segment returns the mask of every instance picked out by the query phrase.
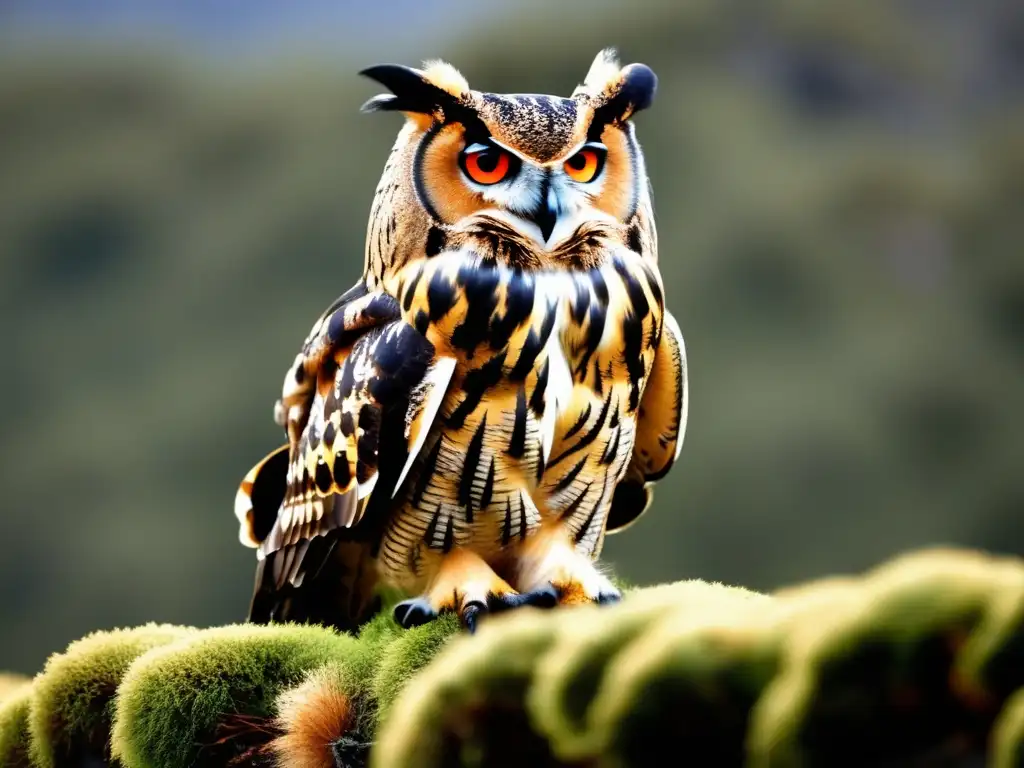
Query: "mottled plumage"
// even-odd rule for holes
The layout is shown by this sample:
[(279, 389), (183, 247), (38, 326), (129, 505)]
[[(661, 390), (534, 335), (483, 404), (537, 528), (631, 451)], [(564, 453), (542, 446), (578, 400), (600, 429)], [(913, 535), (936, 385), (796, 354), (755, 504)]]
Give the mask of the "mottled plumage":
[(422, 71), (388, 64), (364, 72), (393, 91), (366, 102), (367, 111), (401, 111), (407, 118), (384, 169), (370, 212), (363, 279), (322, 313), (286, 376), (275, 414), (289, 441), (254, 467), (240, 486), (236, 506), (242, 543), (257, 548), (258, 568), (250, 620), (314, 620), (351, 629), (371, 611), (373, 590), (382, 583), (413, 595), (395, 610), (406, 627), (453, 609), (472, 627), (479, 612), (512, 607), (615, 600), (619, 594), (595, 565), (607, 533), (629, 526), (649, 505), (652, 485), (669, 471), (681, 449), (688, 407), (685, 349), (680, 330), (666, 307), (646, 171), (630, 117), (652, 102), (657, 78), (644, 64), (621, 68), (606, 50), (571, 97), (478, 93), (448, 64), (432, 63)]

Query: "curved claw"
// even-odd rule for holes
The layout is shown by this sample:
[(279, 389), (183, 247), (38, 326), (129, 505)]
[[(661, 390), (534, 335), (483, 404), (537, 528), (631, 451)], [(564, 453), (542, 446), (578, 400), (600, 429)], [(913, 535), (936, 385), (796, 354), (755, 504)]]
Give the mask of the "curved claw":
[(477, 601), (470, 601), (463, 606), (460, 614), (460, 618), (463, 625), (471, 635), (475, 633), (480, 616), (488, 612), (488, 608), (483, 602)]
[(393, 615), (396, 622), (405, 629), (425, 624), (437, 617), (437, 612), (433, 609), (428, 601), (422, 598), (412, 598), (399, 603), (394, 607)]
[(553, 585), (549, 584), (543, 587), (524, 593), (513, 593), (501, 595), (492, 594), (488, 596), (488, 607), (491, 612), (501, 612), (516, 608), (527, 606), (542, 608), (550, 608), (557, 605), (559, 597), (557, 590)]
[(487, 597), (486, 603), (476, 600), (467, 602), (460, 611), (460, 618), (463, 625), (471, 634), (475, 633), (481, 619), (488, 614), (500, 613), (517, 608), (529, 606), (541, 608), (550, 608), (556, 606), (558, 602), (558, 592), (552, 584), (527, 593), (507, 593), (503, 594), (489, 593)]

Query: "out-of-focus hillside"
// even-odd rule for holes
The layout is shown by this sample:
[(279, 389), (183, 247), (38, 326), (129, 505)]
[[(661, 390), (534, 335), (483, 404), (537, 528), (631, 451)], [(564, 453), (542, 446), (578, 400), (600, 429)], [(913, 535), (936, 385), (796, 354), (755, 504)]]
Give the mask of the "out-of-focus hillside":
[[(650, 516), (607, 544), (606, 557), (632, 582), (704, 577), (763, 589), (825, 573), (861, 569), (907, 547), (942, 542), (1024, 554), (1024, 15), (1009, 2), (698, 2), (530, 7), (504, 13), (430, 53), (451, 60), (478, 90), (570, 93), (601, 46), (617, 44), (625, 61), (644, 60), (661, 76), (657, 102), (636, 120), (652, 180), (668, 301), (687, 339), (691, 370), (690, 423), (680, 463), (659, 486)], [(315, 317), (360, 274), (368, 204), (400, 119), (357, 112), (375, 87), (355, 75), (368, 61), (304, 58), (229, 70), (177, 51), (23, 47), (0, 64), (0, 323), (3, 327), (0, 432), (0, 656), (5, 667), (33, 672), (49, 652), (94, 628), (157, 621), (200, 625), (238, 620), (248, 604), (254, 557), (238, 544), (231, 507), (237, 482), (252, 463), (282, 439), (270, 413), (287, 365)]]

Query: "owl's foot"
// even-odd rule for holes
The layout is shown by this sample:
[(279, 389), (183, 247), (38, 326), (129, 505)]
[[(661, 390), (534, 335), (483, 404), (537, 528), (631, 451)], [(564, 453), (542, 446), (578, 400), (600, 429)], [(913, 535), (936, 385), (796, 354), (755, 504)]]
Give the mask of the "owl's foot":
[(526, 597), (518, 595), (512, 587), (495, 573), (487, 563), (474, 553), (462, 550), (455, 550), (444, 557), (438, 570), (426, 593), (418, 597), (398, 603), (394, 610), (394, 618), (404, 629), (418, 626), (433, 620), (443, 613), (457, 613), (463, 626), (471, 632), (475, 631), (479, 618), (484, 614)]
[(498, 613), (521, 607), (529, 607), (547, 608), (554, 607), (559, 602), (559, 596), (556, 588), (550, 584), (528, 592), (518, 593), (512, 593), (500, 596), (494, 595), (489, 601), (488, 606), (490, 613)]
[(596, 566), (593, 560), (575, 549), (567, 532), (559, 526), (539, 533), (523, 544), (519, 557), (518, 576), (514, 581), (524, 594), (551, 593), (555, 595), (554, 603), (561, 605), (606, 604), (617, 602), (621, 599), (621, 593)]

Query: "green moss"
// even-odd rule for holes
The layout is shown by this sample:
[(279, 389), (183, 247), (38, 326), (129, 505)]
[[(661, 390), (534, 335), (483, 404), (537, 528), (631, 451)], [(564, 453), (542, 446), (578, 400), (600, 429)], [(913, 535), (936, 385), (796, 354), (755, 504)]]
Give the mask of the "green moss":
[(554, 764), (545, 740), (533, 730), (522, 705), (538, 658), (550, 644), (557, 621), (550, 612), (524, 608), (509, 615), (490, 617), (473, 636), (461, 635), (453, 637), (395, 701), (380, 729), (370, 764), (373, 768), (413, 765), (426, 767), (435, 766), (530, 765), (536, 767)]
[(396, 626), (388, 606), (354, 638), (316, 626), (240, 625), (199, 631), (127, 659), (126, 640), (148, 628), (90, 635), (51, 660), (43, 674), (0, 708), (0, 747), (8, 765), (27, 766), (25, 712), (51, 713), (40, 721), (61, 732), (46, 735), (54, 744), (101, 743), (82, 730), (102, 709), (102, 697), (84, 693), (121, 669), (113, 728), (113, 755), (131, 768), (178, 768), (243, 764), (322, 765), (336, 753), (373, 767), (526, 765), (531, 768), (647, 765), (652, 753), (701, 754), (706, 764), (770, 768), (824, 764), (888, 764), (933, 755), (978, 758), (988, 742), (1000, 766), (1021, 765), (1024, 716), (1024, 670), (1018, 660), (1024, 636), (1024, 562), (963, 552), (926, 551), (896, 559), (862, 576), (825, 578), (765, 595), (721, 584), (689, 581), (628, 590), (618, 605), (538, 610), (529, 608), (483, 619), (476, 635), (464, 633), (452, 615), (408, 631)]
[(377, 730), (383, 710), (417, 671), (428, 663), (449, 638), (460, 629), (455, 615), (447, 615), (434, 622), (408, 631), (401, 629), (393, 619), (389, 605), (382, 612), (361, 629), (357, 643), (349, 652), (310, 672), (301, 683), (282, 692), (276, 699), (277, 715), (274, 726), (279, 735), (263, 751), (279, 763), (291, 765), (323, 765), (325, 761), (342, 760), (344, 764), (363, 765)]
[(22, 686), (16, 691), (10, 692), (0, 704), (0, 765), (4, 768), (33, 768), (29, 755), (29, 732), (28, 728), (29, 710), (32, 694), (32, 686)]
[(414, 676), (431, 662), (446, 645), (461, 634), (459, 620), (453, 613), (439, 617), (433, 622), (411, 629), (398, 636), (396, 641), (383, 649), (372, 682), (373, 696), (378, 708), (378, 721), (385, 718), (391, 705)]
[[(951, 686), (959, 650), (995, 633), (1008, 640), (1007, 632), (996, 632), (994, 625), (1019, 614), (1006, 609), (1024, 598), (1024, 568), (963, 552), (929, 551), (899, 558), (867, 574), (858, 589), (845, 591), (844, 598), (796, 623), (785, 639), (781, 671), (756, 707), (749, 732), (753, 766), (782, 766), (827, 763), (841, 757), (870, 763), (886, 757), (899, 757), (941, 747), (963, 727), (970, 733), (972, 700), (987, 695), (966, 681)], [(993, 605), (1005, 608), (992, 614)]]
[(20, 674), (0, 672), (0, 702), (20, 692), (24, 686), (32, 683), (31, 678)]
[(984, 596), (984, 609), (979, 622), (960, 648), (955, 668), (959, 683), (966, 689), (996, 701), (1002, 701), (1024, 685), (1024, 567), (1019, 559), (1000, 559), (987, 560), (989, 567), (983, 577), (987, 576), (987, 589), (983, 586), (980, 590)]
[(991, 741), (991, 768), (1024, 768), (1024, 687), (1008, 699), (994, 726)]
[(237, 756), (266, 737), (252, 732), (252, 720), (272, 717), (276, 698), (282, 691), (301, 682), (308, 671), (356, 651), (356, 638), (316, 626), (282, 625), (258, 626), (242, 624), (203, 630), (191, 638), (149, 652), (135, 662), (124, 677), (118, 694), (112, 744), (113, 755), (134, 768), (173, 768), (179, 766), (222, 766), (227, 758)]
[(592, 706), (606, 678), (606, 667), (625, 648), (629, 649), (636, 637), (648, 633), (661, 622), (681, 614), (685, 617), (695, 614), (706, 617), (724, 610), (742, 613), (753, 604), (767, 606), (772, 602), (766, 596), (746, 590), (698, 581), (687, 581), (630, 592), (620, 605), (607, 608), (600, 607), (584, 609), (575, 614), (561, 614), (555, 642), (539, 661), (534, 684), (527, 698), (535, 727), (550, 740), (556, 753), (563, 759), (576, 759), (595, 754), (605, 734), (596, 734), (590, 724)]
[(385, 650), (401, 636), (402, 629), (393, 619), (390, 609), (382, 612), (360, 631), (359, 641), (352, 651), (343, 658), (332, 663), (333, 675), (339, 690), (346, 692), (355, 705), (356, 717), (354, 738), (369, 740), (375, 730), (376, 714), (376, 705), (372, 695), (372, 680)]
[[(350, 732), (346, 735), (358, 741), (369, 741), (376, 728), (377, 710), (375, 697), (372, 690), (374, 676), (388, 648), (402, 636), (403, 630), (393, 619), (391, 609), (385, 609), (361, 628), (357, 641), (344, 655), (334, 658), (322, 669), (312, 670), (301, 686), (328, 686), (344, 694), (350, 701), (353, 708), (353, 722), (348, 725)], [(288, 696), (295, 688), (282, 692), (281, 697)], [(289, 724), (283, 723), (284, 728), (288, 728)]]
[(611, 765), (642, 765), (650, 753), (675, 753), (683, 743), (688, 753), (701, 755), (707, 765), (742, 765), (748, 713), (775, 669), (779, 650), (767, 625), (742, 611), (714, 612), (693, 615), (684, 610), (659, 622), (653, 622), (610, 661), (589, 711), (587, 727), (570, 752), (565, 750), (560, 739), (554, 740), (559, 754), (570, 757), (601, 757)]
[(150, 649), (182, 638), (195, 630), (169, 625), (147, 624), (141, 627), (95, 632), (70, 644), (65, 652), (52, 655), (41, 674), (36, 678), (29, 722), (32, 760), (41, 768), (55, 768), (70, 761), (76, 763), (87, 760), (108, 761), (110, 730), (113, 718), (113, 699), (124, 674), (135, 659)]

